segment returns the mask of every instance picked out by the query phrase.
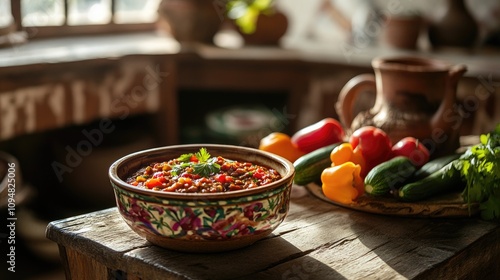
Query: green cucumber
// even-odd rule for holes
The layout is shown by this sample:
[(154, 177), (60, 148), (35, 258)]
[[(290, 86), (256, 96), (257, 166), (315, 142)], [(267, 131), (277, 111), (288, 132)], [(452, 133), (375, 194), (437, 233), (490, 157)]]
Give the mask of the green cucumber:
[(333, 149), (344, 142), (340, 142), (334, 144), (323, 147), (311, 152), (306, 154), (299, 158), (293, 163), (295, 170), (294, 183), (298, 185), (306, 185), (310, 183), (319, 181), (323, 170), (331, 165), (330, 155)]
[(412, 182), (420, 180), (436, 172), (445, 166), (449, 163), (457, 159), (461, 156), (461, 153), (455, 153), (448, 155), (439, 157), (432, 160), (423, 165), (422, 167), (415, 172), (410, 180), (410, 182)]
[(377, 196), (382, 196), (392, 194), (397, 196), (397, 190), (413, 175), (417, 168), (408, 157), (401, 156), (397, 156), (376, 166), (369, 171), (364, 180), (365, 186), (365, 191), (368, 195)]
[(460, 171), (453, 167), (455, 160), (449, 163), (437, 171), (422, 179), (405, 185), (401, 187), (398, 194), (400, 199), (404, 201), (418, 201), (426, 199), (435, 195), (445, 193), (454, 189), (463, 189), (465, 185), (461, 177)]

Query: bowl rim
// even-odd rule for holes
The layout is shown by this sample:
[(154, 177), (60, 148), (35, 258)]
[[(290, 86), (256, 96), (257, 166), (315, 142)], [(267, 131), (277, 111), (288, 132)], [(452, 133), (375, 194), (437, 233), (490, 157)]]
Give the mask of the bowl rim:
[[(108, 171), (108, 175), (111, 183), (120, 188), (133, 193), (169, 199), (190, 200), (217, 200), (229, 198), (243, 197), (273, 190), (287, 184), (292, 185), (295, 169), (292, 162), (282, 157), (272, 153), (254, 148), (241, 146), (222, 144), (202, 144), (189, 144), (169, 145), (133, 152), (118, 159), (111, 164)], [(149, 155), (158, 154), (164, 151), (171, 150), (191, 148), (196, 151), (203, 146), (209, 150), (210, 148), (225, 149), (236, 149), (245, 152), (250, 152), (267, 158), (276, 162), (284, 167), (286, 171), (279, 180), (257, 188), (217, 193), (188, 193), (166, 192), (140, 188), (127, 183), (118, 176), (118, 170), (124, 164)]]

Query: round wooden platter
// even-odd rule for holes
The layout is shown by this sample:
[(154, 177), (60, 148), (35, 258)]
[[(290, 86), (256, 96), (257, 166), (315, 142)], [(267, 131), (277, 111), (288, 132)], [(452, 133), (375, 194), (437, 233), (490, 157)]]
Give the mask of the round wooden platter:
[(394, 198), (386, 197), (371, 197), (364, 195), (358, 198), (356, 202), (351, 204), (342, 204), (331, 200), (324, 196), (321, 188), (318, 184), (312, 183), (305, 186), (308, 191), (315, 196), (320, 199), (338, 206), (360, 211), (371, 213), (395, 216), (415, 217), (426, 218), (459, 217), (470, 217), (479, 213), (479, 209), (478, 205), (471, 205), (470, 210), (467, 203), (464, 202), (459, 192), (446, 194), (422, 201), (416, 202), (405, 202), (399, 201)]

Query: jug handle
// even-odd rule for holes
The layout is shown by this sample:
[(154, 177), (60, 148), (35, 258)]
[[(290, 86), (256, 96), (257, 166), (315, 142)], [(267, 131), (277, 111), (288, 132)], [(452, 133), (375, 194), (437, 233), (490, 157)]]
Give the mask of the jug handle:
[(359, 93), (366, 89), (371, 89), (375, 94), (376, 92), (375, 74), (361, 74), (354, 77), (347, 82), (339, 94), (335, 107), (340, 119), (341, 123), (343, 123), (346, 128), (350, 128), (355, 116), (353, 114), (353, 109), (355, 104), (354, 100), (355, 101)]
[(444, 116), (447, 112), (453, 108), (453, 104), (456, 102), (457, 92), (457, 88), (459, 81), (463, 75), (467, 71), (467, 67), (461, 64), (460, 65), (456, 65), (451, 68), (449, 72), (445, 98), (436, 112), (431, 121), (431, 125), (433, 128), (445, 126), (446, 121)]

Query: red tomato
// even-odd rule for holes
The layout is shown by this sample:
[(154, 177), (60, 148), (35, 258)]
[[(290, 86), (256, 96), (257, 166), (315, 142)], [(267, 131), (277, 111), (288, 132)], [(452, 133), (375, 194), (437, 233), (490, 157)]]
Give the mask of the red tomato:
[(147, 188), (151, 189), (155, 187), (161, 186), (162, 184), (160, 180), (158, 179), (160, 178), (152, 178), (148, 180), (147, 180), (145, 184)]
[(258, 169), (253, 173), (253, 177), (258, 179), (262, 179), (265, 175), (265, 172), (261, 169), (260, 168)]
[(216, 175), (215, 179), (220, 183), (225, 183), (226, 181), (226, 175), (222, 174), (217, 174), (219, 175)]
[(194, 155), (193, 154), (190, 158), (190, 162), (198, 162), (199, 161), (197, 157)]
[(388, 135), (381, 129), (377, 128), (373, 126), (367, 126), (356, 129), (350, 137), (349, 141), (353, 148), (354, 149), (359, 146), (361, 147), (361, 151), (366, 163), (366, 171), (368, 171), (376, 165), (382, 162), (387, 160), (391, 157), (392, 147), (392, 143)]
[(326, 118), (313, 124), (305, 127), (296, 132), (291, 138), (292, 143), (297, 146), (299, 150), (305, 153), (308, 153), (320, 148), (326, 146), (343, 141), (345, 136), (345, 132), (340, 122), (332, 118)]
[(428, 149), (417, 139), (413, 137), (405, 137), (396, 143), (392, 148), (392, 152), (394, 156), (406, 156), (412, 161), (415, 166), (420, 167), (429, 161), (430, 157), (430, 153)]

